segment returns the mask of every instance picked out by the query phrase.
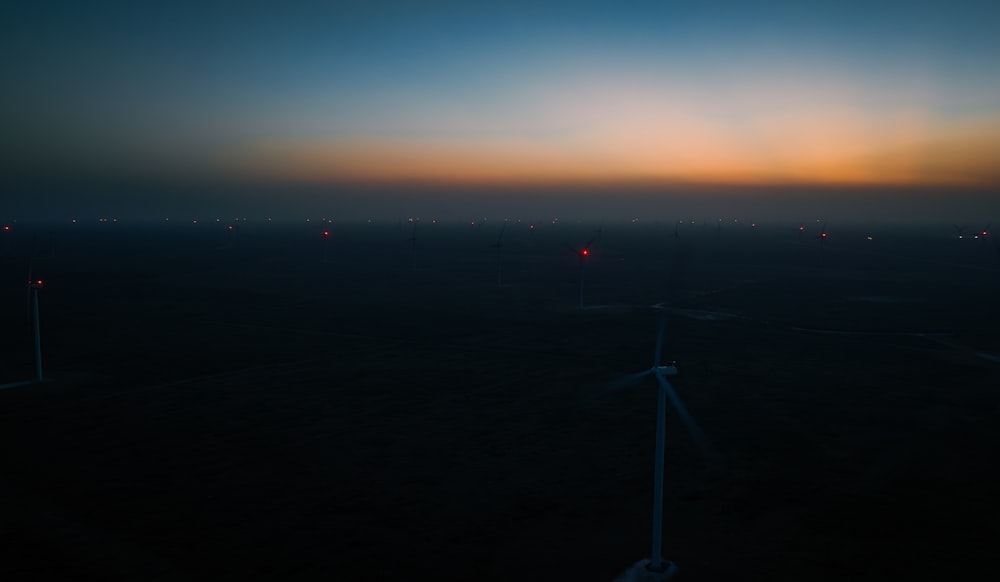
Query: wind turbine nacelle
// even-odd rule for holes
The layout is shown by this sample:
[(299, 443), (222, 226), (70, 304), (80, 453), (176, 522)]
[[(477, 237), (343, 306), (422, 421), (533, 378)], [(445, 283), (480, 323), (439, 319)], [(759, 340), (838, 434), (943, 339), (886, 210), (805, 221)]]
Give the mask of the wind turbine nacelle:
[(667, 364), (658, 366), (656, 370), (660, 375), (665, 376), (676, 376), (678, 372), (675, 360)]

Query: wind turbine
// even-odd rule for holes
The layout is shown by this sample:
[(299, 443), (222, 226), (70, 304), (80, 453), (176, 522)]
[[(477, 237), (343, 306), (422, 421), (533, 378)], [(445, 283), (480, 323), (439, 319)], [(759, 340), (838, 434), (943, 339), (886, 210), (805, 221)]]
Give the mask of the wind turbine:
[(826, 238), (827, 240), (828, 234), (826, 228), (826, 222), (824, 221), (822, 226), (821, 231), (815, 238), (819, 240), (821, 250), (824, 246)]
[(324, 263), (329, 263), (329, 244), (331, 235), (330, 230), (327, 228), (321, 231), (321, 236), (324, 241)]
[(43, 379), (41, 357), (38, 291), (44, 284), (43, 280), (34, 278), (32, 272), (31, 263), (29, 260), (29, 267), (27, 287), (29, 304), (32, 313), (34, 338), (36, 382), (42, 382)]
[(411, 218), (412, 228), (411, 237), (407, 240), (411, 243), (412, 255), (412, 270), (415, 271), (417, 270), (416, 261), (416, 248), (417, 240), (416, 233), (417, 221)]
[(955, 230), (956, 230), (957, 238), (960, 239), (964, 239), (964, 232), (967, 227), (965, 226), (958, 227), (960, 226), (952, 224)]
[(503, 224), (496, 243), (495, 246), (497, 250), (497, 287), (500, 288), (501, 286), (502, 246), (503, 248), (502, 239), (507, 223), (506, 219)]
[(611, 384), (611, 388), (622, 388), (636, 383), (648, 376), (652, 376), (658, 384), (657, 417), (655, 455), (654, 491), (651, 557), (637, 562), (617, 578), (615, 582), (661, 581), (671, 578), (677, 571), (677, 565), (669, 560), (664, 560), (662, 554), (662, 534), (666, 403), (668, 398), (685, 427), (706, 455), (709, 449), (707, 437), (698, 426), (666, 378), (677, 375), (676, 361), (661, 364), (661, 354), (666, 325), (666, 309), (662, 313), (659, 332), (657, 337), (652, 368), (626, 376)]
[(590, 246), (595, 242), (601, 238), (603, 224), (601, 224), (592, 237), (579, 249), (569, 246), (570, 250), (578, 256), (580, 265), (579, 284), (579, 310), (584, 308), (583, 294), (584, 278), (584, 266), (585, 260), (590, 254)]

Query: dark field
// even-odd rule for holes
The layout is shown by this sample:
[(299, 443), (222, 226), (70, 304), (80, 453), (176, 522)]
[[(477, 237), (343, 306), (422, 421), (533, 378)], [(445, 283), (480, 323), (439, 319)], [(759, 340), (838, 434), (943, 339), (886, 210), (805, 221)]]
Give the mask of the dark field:
[(35, 360), (24, 283), (31, 254), (36, 275), (47, 280), (39, 301), (45, 383), (0, 390), (1, 512), (0, 578), (139, 580), (297, 579), (356, 580), (610, 580), (649, 551), (656, 393), (652, 381), (624, 390), (608, 390), (609, 381), (651, 365), (661, 309), (668, 308), (665, 358), (678, 360), (677, 389), (715, 449), (706, 458), (668, 410), (664, 554), (679, 565), (682, 580), (961, 580), (994, 570), (1000, 539), (1000, 302), (1000, 256), (991, 240), (958, 240), (944, 227), (864, 231), (832, 227), (822, 250), (814, 224), (800, 239), (795, 225), (709, 227), (661, 225), (606, 224), (585, 265), (584, 310), (578, 310), (578, 259), (568, 248), (590, 239), (597, 224), (509, 224), (504, 237), (502, 283), (497, 289), (496, 237), (501, 228), (420, 224), (414, 271), (408, 224), (335, 226), (324, 240), (320, 223), (281, 226), (250, 221), (229, 233), (222, 224), (20, 226), (2, 236), (0, 385), (32, 378)]

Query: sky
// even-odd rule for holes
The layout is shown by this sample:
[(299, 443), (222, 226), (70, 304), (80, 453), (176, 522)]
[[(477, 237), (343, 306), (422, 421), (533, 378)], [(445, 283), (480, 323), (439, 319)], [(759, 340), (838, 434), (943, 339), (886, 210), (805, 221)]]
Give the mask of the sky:
[(360, 214), (396, 205), (502, 209), (541, 196), (554, 205), (586, 195), (597, 213), (640, 201), (712, 206), (736, 199), (769, 207), (867, 204), (869, 213), (892, 214), (886, 205), (925, 209), (927, 213), (996, 211), (1000, 179), (1000, 2), (953, 1), (559, 2), (213, 2), (16, 2), (5, 6), (0, 31), (4, 62), (0, 175), (5, 193), (0, 215), (57, 207), (84, 213), (115, 205), (136, 210), (207, 206), (322, 207)]

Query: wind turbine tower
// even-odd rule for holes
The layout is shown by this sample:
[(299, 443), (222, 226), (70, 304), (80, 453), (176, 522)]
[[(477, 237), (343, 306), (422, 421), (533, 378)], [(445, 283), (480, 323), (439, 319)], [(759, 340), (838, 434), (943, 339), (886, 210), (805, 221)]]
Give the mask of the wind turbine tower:
[(43, 379), (41, 356), (39, 309), (38, 292), (43, 286), (43, 280), (32, 278), (29, 268), (29, 280), (27, 285), (32, 313), (34, 337), (35, 363), (36, 381), (40, 383)]

